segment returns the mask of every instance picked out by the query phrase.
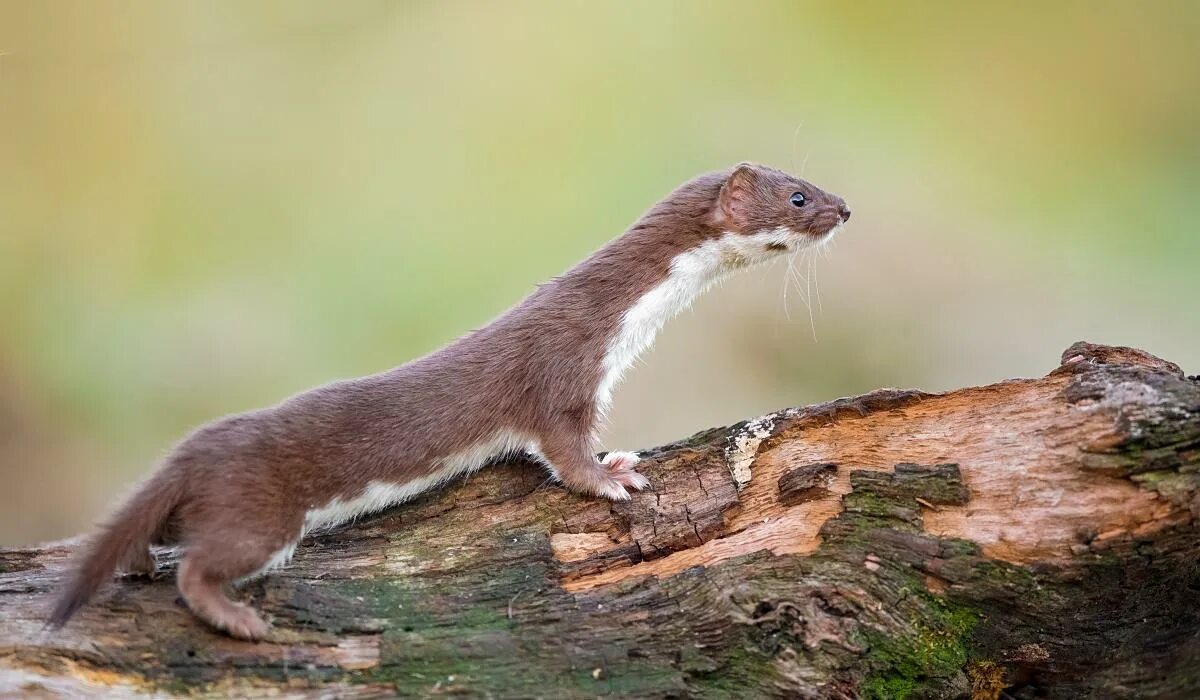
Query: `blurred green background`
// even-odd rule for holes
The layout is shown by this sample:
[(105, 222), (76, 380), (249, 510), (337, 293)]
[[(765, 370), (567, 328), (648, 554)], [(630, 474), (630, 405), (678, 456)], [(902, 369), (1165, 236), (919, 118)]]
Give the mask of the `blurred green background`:
[(1136, 345), (1200, 372), (1200, 48), (1200, 2), (896, 3), (277, 2), (2, 3), (0, 19), (0, 545), (67, 536), (90, 525), (190, 427), (222, 414), (257, 407), (330, 379), (375, 372), (427, 352), (487, 320), (621, 231), (655, 200), (696, 173), (754, 159), (798, 172), (849, 200), (855, 217), (814, 271), (822, 299), (810, 316), (794, 287), (784, 308), (785, 266), (763, 269), (729, 282), (672, 325), (619, 391), (605, 442), (611, 448), (643, 447), (774, 409), (892, 386), (937, 390), (1047, 372), (1074, 339)]

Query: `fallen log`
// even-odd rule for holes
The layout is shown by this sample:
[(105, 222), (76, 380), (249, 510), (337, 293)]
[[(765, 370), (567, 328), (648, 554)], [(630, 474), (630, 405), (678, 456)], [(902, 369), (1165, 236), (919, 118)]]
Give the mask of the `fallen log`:
[(43, 630), (45, 616), (78, 540), (0, 551), (0, 694), (56, 696), (211, 694), (362, 697), (452, 695), (470, 697), (803, 697), (807, 698), (1200, 697), (1200, 382), (1174, 365), (1137, 350), (1078, 343), (1048, 376), (938, 394), (892, 390), (774, 413), (644, 452), (642, 468), (653, 488), (621, 504), (575, 496), (550, 483), (536, 464), (503, 464), (377, 517), (304, 542), (290, 566), (249, 584), (240, 593), (274, 625), (267, 642), (245, 643), (209, 631), (183, 608), (174, 589), (172, 556), (164, 552), (155, 578), (124, 577), (59, 633)]

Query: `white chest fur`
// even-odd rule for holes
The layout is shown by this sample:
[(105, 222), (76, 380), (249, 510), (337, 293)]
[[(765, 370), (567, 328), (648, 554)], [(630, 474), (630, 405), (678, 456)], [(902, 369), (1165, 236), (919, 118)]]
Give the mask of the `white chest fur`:
[(288, 562), (294, 553), (298, 543), (307, 533), (325, 530), (409, 500), (455, 477), (476, 471), (494, 457), (515, 452), (526, 452), (539, 455), (539, 443), (530, 436), (507, 430), (501, 430), (479, 443), (441, 459), (427, 475), (401, 483), (372, 481), (358, 494), (349, 498), (336, 497), (321, 505), (314, 505), (307, 510), (301, 530), (297, 537), (272, 555), (258, 571), (240, 579), (239, 583), (253, 579)]
[(784, 227), (748, 235), (729, 232), (676, 256), (671, 262), (667, 278), (640, 298), (623, 316), (618, 332), (610, 342), (603, 359), (603, 368), (596, 399), (598, 413), (604, 416), (611, 404), (612, 392), (623, 374), (651, 344), (660, 328), (669, 320), (688, 307), (696, 297), (732, 272), (779, 256), (783, 251), (770, 249), (771, 244), (782, 244), (794, 251), (808, 244), (807, 238)]

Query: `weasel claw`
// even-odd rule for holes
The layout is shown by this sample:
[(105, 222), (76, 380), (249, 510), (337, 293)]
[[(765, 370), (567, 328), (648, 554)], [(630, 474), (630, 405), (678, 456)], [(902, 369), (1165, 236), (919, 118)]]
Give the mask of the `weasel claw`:
[(238, 604), (238, 611), (236, 616), (223, 621), (222, 627), (233, 637), (249, 641), (258, 641), (264, 638), (268, 632), (268, 626), (254, 610), (242, 604)]
[(622, 484), (615, 480), (602, 486), (597, 491), (598, 495), (604, 498), (615, 501), (627, 501), (631, 500), (631, 496)]
[(610, 472), (619, 471), (631, 470), (640, 460), (637, 453), (625, 451), (616, 451), (607, 453), (602, 461), (602, 463), (609, 467)]
[(650, 484), (649, 480), (643, 475), (637, 472), (631, 471), (624, 471), (613, 475), (616, 480), (620, 482), (623, 486), (639, 491), (647, 488)]
[(624, 487), (639, 491), (648, 487), (651, 482), (645, 477), (632, 469), (641, 460), (635, 452), (609, 452), (602, 461), (608, 468), (610, 476), (617, 482)]

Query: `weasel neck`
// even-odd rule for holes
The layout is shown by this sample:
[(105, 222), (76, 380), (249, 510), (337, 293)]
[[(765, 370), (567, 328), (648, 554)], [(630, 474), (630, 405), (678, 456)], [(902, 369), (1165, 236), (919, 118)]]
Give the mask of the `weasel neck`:
[(736, 271), (766, 258), (764, 246), (759, 242), (746, 240), (755, 237), (726, 233), (716, 238), (711, 238), (673, 257), (670, 262), (667, 277), (641, 295), (623, 314), (616, 332), (608, 344), (603, 358), (601, 379), (597, 389), (596, 402), (599, 415), (604, 416), (611, 404), (612, 393), (623, 375), (652, 344), (658, 332), (666, 322), (688, 308), (696, 298), (716, 283)]

